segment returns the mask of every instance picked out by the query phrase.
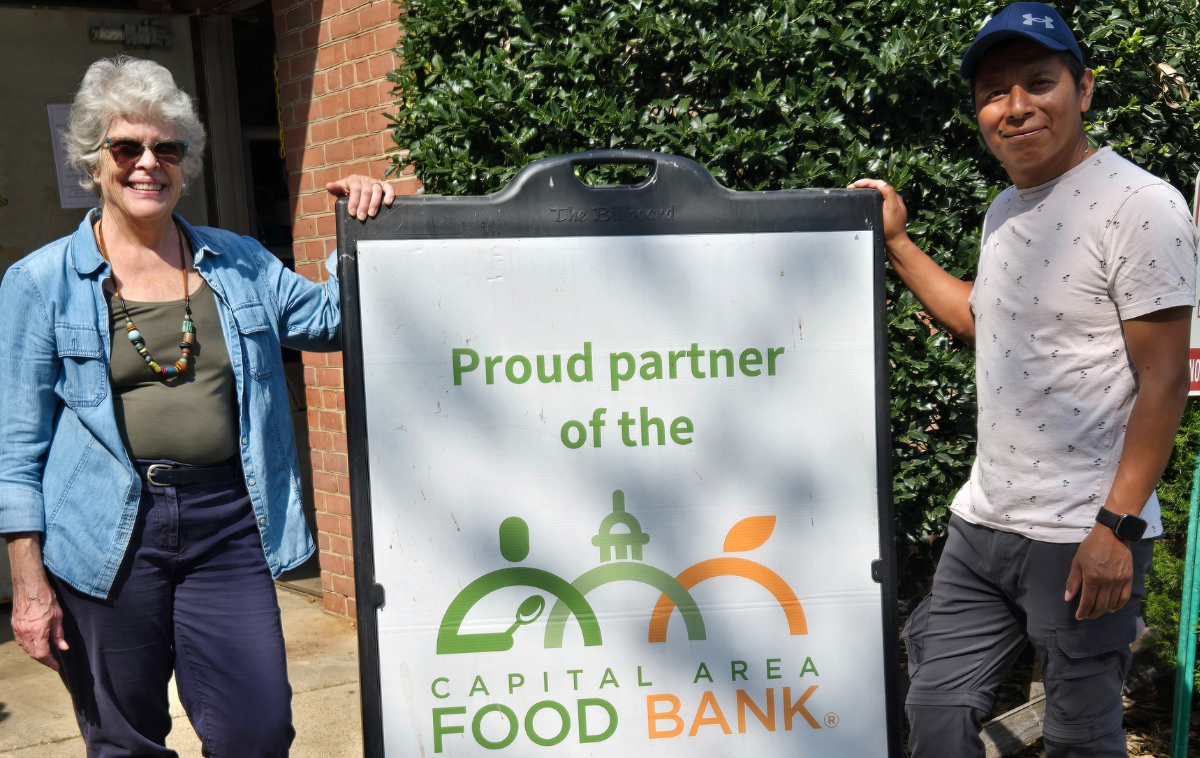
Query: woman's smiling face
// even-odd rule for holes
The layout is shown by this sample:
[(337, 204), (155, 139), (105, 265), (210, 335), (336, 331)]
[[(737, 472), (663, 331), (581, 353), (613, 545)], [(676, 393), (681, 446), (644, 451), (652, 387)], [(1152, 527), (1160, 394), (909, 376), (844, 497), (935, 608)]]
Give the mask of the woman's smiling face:
[[(95, 175), (100, 186), (105, 208), (114, 210), (133, 221), (150, 222), (170, 216), (183, 190), (183, 174), (181, 166), (172, 166), (159, 161), (151, 150), (145, 149), (134, 164), (119, 164), (106, 147), (101, 150), (101, 159)], [(131, 140), (147, 145), (176, 139), (174, 131), (153, 122), (135, 117), (119, 117), (110, 124), (106, 137), (113, 140)]]

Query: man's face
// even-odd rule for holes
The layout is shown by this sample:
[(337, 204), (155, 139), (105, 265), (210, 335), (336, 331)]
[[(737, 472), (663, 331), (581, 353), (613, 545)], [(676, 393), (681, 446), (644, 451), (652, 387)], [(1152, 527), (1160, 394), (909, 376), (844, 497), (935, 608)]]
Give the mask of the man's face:
[[(1078, 86), (1061, 56), (1031, 41), (1022, 40), (987, 53), (976, 68), (973, 94), (979, 128), (989, 149), (1004, 165), (1007, 171), (1019, 185), (1024, 183), (1017, 177), (1038, 178), (1048, 169), (1074, 156), (1074, 150), (1084, 140), (1081, 114), (1090, 108), (1094, 81), (1093, 72), (1086, 70)], [(1059, 171), (1046, 177), (1047, 181), (1057, 175)]]

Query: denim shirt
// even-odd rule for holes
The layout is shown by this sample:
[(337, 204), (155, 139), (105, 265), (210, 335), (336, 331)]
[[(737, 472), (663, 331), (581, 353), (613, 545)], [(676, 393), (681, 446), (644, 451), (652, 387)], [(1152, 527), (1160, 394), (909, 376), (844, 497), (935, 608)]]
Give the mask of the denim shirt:
[[(117, 429), (110, 382), (109, 310), (102, 289), (111, 269), (97, 249), (92, 229), (98, 210), (89, 212), (75, 233), (26, 256), (6, 271), (0, 292), (0, 533), (42, 532), (43, 561), (49, 571), (79, 591), (98, 598), (106, 598), (126, 552), (137, 515), (142, 486)], [(268, 564), (274, 576), (305, 562), (314, 549), (302, 511), (301, 486), (280, 345), (307, 351), (330, 351), (340, 348), (339, 290), (332, 257), (325, 263), (332, 276), (324, 287), (290, 271), (255, 240), (217, 229), (191, 226), (176, 216), (195, 253), (195, 268), (215, 294), (222, 327), (236, 381), (240, 425), (239, 452), (245, 480)]]

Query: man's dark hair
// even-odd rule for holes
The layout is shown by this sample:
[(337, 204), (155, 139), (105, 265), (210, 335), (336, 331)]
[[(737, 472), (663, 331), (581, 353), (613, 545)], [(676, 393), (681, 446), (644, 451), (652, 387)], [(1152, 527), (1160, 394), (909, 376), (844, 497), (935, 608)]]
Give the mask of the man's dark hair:
[[(1084, 64), (1069, 51), (1058, 51), (1054, 53), (1066, 66), (1075, 83), (1076, 89), (1080, 87), (1085, 68)], [(1001, 50), (1019, 43), (1022, 39), (1011, 39), (996, 44), (987, 51), (989, 53)], [(975, 77), (978, 70), (978, 65), (973, 72), (970, 80), (972, 99), (974, 95), (974, 89)]]

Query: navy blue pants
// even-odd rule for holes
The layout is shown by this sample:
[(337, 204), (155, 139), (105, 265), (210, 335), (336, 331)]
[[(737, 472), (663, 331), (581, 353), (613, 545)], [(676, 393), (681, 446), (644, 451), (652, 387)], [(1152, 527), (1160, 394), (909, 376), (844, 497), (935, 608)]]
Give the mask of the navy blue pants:
[(63, 610), (68, 651), (59, 654), (62, 678), (69, 690), (89, 758), (147, 757), (175, 758), (176, 753), (163, 745), (173, 723), (169, 714), (168, 683), (174, 670), (179, 696), (207, 756), (215, 758), (261, 758), (287, 756), (294, 735), (279, 606), (241, 474), (234, 480), (212, 484), (160, 487), (144, 483), (137, 521), (125, 559), (107, 599), (100, 600), (77, 592), (52, 576), (51, 580)]

